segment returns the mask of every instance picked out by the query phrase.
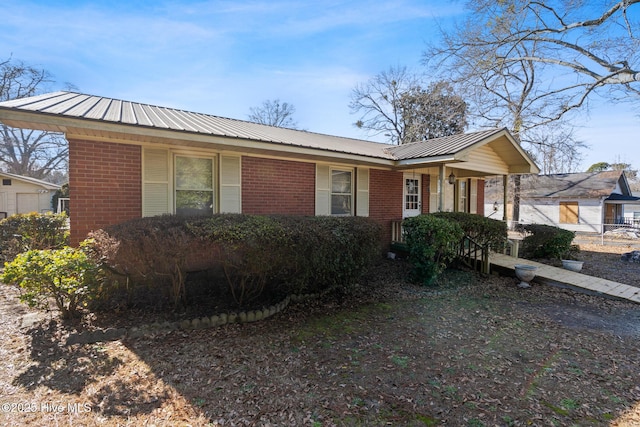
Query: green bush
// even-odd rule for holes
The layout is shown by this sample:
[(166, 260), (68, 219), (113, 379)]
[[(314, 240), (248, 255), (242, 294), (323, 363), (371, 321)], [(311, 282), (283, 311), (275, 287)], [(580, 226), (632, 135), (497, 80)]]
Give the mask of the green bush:
[(6, 262), (14, 259), (17, 254), (31, 250), (54, 249), (61, 249), (69, 244), (69, 234), (67, 224), (67, 216), (64, 214), (46, 214), (31, 213), (13, 215), (0, 221), (0, 234), (1, 256)]
[(43, 250), (31, 250), (17, 255), (13, 261), (6, 263), (4, 271), (0, 277), (1, 282), (20, 286), (22, 291), (20, 299), (33, 307), (48, 308), (50, 299), (54, 301), (63, 318), (77, 317), (81, 306), (89, 295), (91, 287), (99, 281), (99, 268), (83, 250), (69, 247), (61, 249)]
[(541, 258), (560, 259), (573, 251), (572, 242), (575, 236), (574, 232), (563, 229), (553, 226), (541, 224), (530, 224), (520, 226), (519, 229), (529, 234), (522, 240), (521, 251), (521, 256), (525, 258)]
[(412, 265), (412, 277), (414, 281), (427, 285), (432, 284), (439, 274), (455, 259), (460, 242), (464, 235), (464, 232), (458, 223), (429, 214), (404, 219), (403, 226), (409, 251), (409, 260)]
[(508, 230), (506, 222), (485, 217), (480, 215), (462, 212), (438, 212), (431, 215), (458, 223), (466, 235), (470, 237), (479, 244), (488, 246), (496, 250), (502, 250), (508, 238)]
[(354, 283), (380, 252), (380, 226), (371, 220), (353, 217), (312, 217), (221, 214), (210, 217), (189, 217), (167, 216), (140, 219), (105, 228), (92, 234), (95, 255), (112, 275), (111, 284), (102, 287), (100, 295), (113, 301), (116, 294), (126, 293), (126, 304), (138, 304), (138, 297), (148, 298), (142, 304), (149, 304), (153, 295), (156, 305), (163, 306), (168, 302), (175, 308), (188, 304), (185, 288), (188, 274), (206, 271), (212, 288), (217, 287), (223, 281), (228, 292), (238, 305), (258, 302), (263, 298), (292, 293), (320, 292), (332, 287)]

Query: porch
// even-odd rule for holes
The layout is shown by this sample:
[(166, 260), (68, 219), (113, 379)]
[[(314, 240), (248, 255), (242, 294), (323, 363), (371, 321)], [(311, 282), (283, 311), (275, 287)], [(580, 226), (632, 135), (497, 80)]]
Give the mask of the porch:
[[(461, 262), (471, 268), (479, 271), (483, 273), (490, 273), (490, 268), (489, 256), (490, 250), (487, 244), (484, 245), (477, 242), (468, 236), (464, 236), (462, 240), (457, 245), (457, 255)], [(406, 241), (406, 237), (402, 225), (402, 220), (391, 221), (391, 250), (395, 252), (408, 252), (408, 247)]]

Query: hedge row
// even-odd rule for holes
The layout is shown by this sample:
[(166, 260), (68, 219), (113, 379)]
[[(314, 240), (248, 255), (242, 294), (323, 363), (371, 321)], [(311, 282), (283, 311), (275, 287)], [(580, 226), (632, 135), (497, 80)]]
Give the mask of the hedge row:
[(69, 244), (69, 235), (67, 223), (67, 216), (64, 214), (40, 214), (35, 213), (13, 215), (0, 221), (0, 256), (3, 261), (11, 261), (19, 254), (31, 250), (60, 249)]
[(437, 217), (457, 223), (461, 228), (465, 234), (481, 245), (487, 245), (495, 250), (502, 250), (508, 238), (508, 228), (506, 222), (485, 217), (480, 215), (462, 212), (438, 212), (431, 214)]
[(571, 253), (580, 249), (576, 246), (572, 246), (572, 242), (575, 237), (575, 232), (548, 225), (540, 224), (529, 224), (519, 226), (519, 230), (527, 234), (522, 242), (521, 251), (522, 258), (537, 258), (541, 259), (548, 258), (552, 259), (571, 258)]
[(98, 301), (111, 303), (140, 304), (177, 307), (186, 304), (187, 275), (201, 271), (211, 287), (220, 286), (222, 281), (238, 306), (242, 306), (258, 299), (276, 295), (316, 293), (332, 287), (346, 285), (355, 282), (380, 252), (380, 226), (369, 219), (357, 217), (309, 217), (222, 214), (211, 217), (189, 217), (167, 216), (137, 219), (100, 230), (91, 234), (93, 254), (112, 275), (98, 291)]

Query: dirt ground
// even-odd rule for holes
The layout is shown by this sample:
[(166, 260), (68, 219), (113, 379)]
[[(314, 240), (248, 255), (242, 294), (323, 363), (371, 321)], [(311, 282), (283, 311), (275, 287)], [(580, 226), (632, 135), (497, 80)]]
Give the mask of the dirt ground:
[[(640, 353), (637, 345), (640, 334), (640, 306), (537, 284), (528, 290), (518, 289), (515, 277), (483, 276), (464, 270), (449, 270), (433, 288), (416, 287), (404, 281), (407, 266), (401, 261), (382, 260), (352, 295), (332, 294), (320, 300), (299, 303), (262, 322), (186, 332), (176, 331), (161, 335), (92, 344), (63, 346), (67, 335), (81, 326), (59, 323), (52, 313), (37, 313), (17, 302), (17, 290), (3, 285), (0, 295), (0, 321), (3, 333), (0, 349), (0, 424), (14, 426), (70, 425), (243, 426), (437, 426), (640, 426)], [(635, 265), (617, 264), (624, 247), (584, 244), (580, 256), (586, 260), (584, 273), (639, 283), (640, 272)]]

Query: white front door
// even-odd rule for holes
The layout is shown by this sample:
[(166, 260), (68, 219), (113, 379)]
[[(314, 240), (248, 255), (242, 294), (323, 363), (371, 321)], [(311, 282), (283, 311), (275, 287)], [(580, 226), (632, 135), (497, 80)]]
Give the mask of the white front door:
[(411, 217), (419, 215), (421, 212), (421, 174), (409, 173), (404, 173), (403, 198), (403, 218)]

